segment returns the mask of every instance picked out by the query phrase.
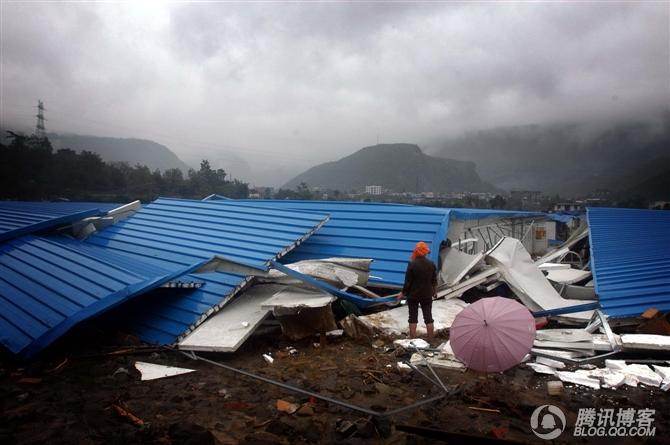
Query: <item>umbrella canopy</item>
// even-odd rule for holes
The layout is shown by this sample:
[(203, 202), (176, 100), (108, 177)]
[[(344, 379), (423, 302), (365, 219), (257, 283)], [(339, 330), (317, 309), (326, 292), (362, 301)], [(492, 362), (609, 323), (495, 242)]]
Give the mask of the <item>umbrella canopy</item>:
[(492, 297), (479, 300), (462, 310), (456, 317), (450, 329), (450, 343), (455, 354), (467, 367), (484, 372), (500, 372), (519, 364), (532, 347), (535, 337), (535, 321), (527, 308), (514, 300), (500, 297)]

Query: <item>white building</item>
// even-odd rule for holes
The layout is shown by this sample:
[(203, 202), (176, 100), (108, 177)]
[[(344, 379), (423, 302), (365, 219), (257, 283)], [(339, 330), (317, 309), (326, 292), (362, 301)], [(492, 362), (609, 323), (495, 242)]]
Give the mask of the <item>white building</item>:
[(382, 193), (382, 186), (378, 185), (367, 185), (365, 188), (365, 192), (366, 194), (375, 195), (381, 195)]

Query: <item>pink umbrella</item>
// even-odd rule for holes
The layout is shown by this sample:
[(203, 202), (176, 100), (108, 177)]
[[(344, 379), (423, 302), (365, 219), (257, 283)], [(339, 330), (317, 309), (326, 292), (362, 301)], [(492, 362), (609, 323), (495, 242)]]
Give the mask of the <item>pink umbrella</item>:
[(470, 368), (484, 372), (500, 372), (519, 364), (532, 347), (535, 336), (535, 321), (527, 308), (513, 300), (500, 297), (492, 297), (479, 300), (462, 310), (456, 317), (450, 329), (450, 344), (456, 356)]

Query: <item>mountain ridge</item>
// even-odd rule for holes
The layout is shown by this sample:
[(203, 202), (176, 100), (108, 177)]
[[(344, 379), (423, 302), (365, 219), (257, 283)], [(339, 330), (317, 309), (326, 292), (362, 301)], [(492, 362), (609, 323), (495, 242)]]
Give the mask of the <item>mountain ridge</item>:
[(191, 167), (185, 163), (173, 152), (168, 147), (151, 140), (136, 138), (120, 138), (89, 135), (48, 133), (47, 136), (55, 149), (68, 148), (78, 151), (86, 150), (98, 153), (105, 162), (126, 162), (131, 165), (139, 164), (144, 165), (153, 170), (158, 169), (162, 171), (177, 167), (185, 173)]
[(380, 185), (385, 188), (397, 192), (456, 192), (465, 191), (478, 192), (495, 191), (494, 187), (480, 178), (473, 162), (439, 158), (427, 155), (416, 144), (402, 143), (382, 144), (365, 147), (336, 161), (327, 162), (310, 168), (286, 183), (283, 188), (294, 188), (303, 181), (311, 187), (345, 191), (360, 189), (368, 185)]

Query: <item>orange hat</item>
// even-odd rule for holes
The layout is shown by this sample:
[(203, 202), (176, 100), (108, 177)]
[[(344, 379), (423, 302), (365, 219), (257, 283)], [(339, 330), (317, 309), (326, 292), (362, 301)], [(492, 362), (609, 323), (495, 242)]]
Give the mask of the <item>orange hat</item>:
[(416, 244), (416, 245), (411, 256), (411, 260), (415, 260), (418, 257), (422, 257), (430, 253), (430, 249), (426, 243), (422, 241), (421, 241)]

